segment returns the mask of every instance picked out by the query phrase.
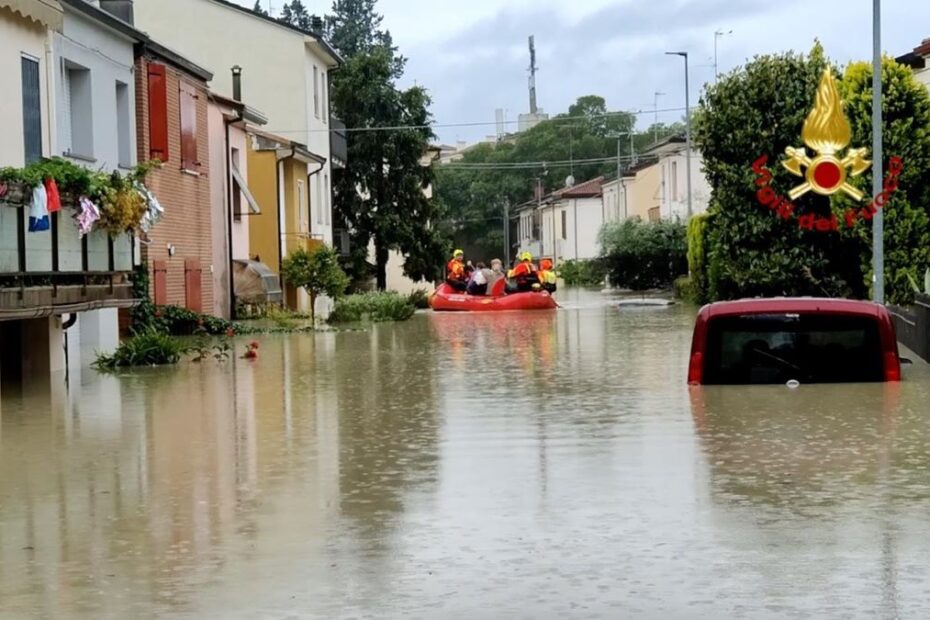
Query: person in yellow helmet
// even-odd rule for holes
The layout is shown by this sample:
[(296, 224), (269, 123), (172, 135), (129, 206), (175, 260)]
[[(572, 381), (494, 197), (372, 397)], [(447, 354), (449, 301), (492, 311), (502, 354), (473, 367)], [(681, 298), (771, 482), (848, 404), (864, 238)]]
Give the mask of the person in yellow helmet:
[(525, 291), (532, 290), (534, 284), (538, 285), (539, 281), (536, 272), (537, 270), (532, 261), (532, 255), (528, 252), (523, 252), (520, 256), (520, 263), (515, 266), (508, 274), (515, 282), (515, 287), (517, 291)]
[(456, 290), (465, 291), (467, 286), (468, 278), (465, 267), (464, 258), (464, 252), (460, 249), (456, 249), (453, 254), (453, 258), (447, 263), (446, 270), (446, 281), (449, 286)]

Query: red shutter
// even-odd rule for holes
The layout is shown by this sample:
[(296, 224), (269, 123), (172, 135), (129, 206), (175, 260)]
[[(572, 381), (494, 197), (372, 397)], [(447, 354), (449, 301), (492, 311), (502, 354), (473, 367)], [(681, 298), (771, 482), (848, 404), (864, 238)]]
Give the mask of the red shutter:
[(184, 82), (180, 82), (179, 92), (180, 104), (181, 148), (182, 169), (196, 171), (199, 165), (197, 154), (197, 117), (196, 94), (192, 86)]
[(166, 69), (164, 65), (150, 64), (148, 66), (148, 99), (150, 150), (150, 157), (166, 163), (169, 159), (168, 134), (167, 91)]
[(154, 298), (154, 305), (167, 305), (167, 262), (157, 260), (153, 262)]
[(187, 309), (197, 312), (202, 312), (202, 295), (201, 268), (200, 261), (196, 259), (187, 259), (185, 262), (185, 299)]

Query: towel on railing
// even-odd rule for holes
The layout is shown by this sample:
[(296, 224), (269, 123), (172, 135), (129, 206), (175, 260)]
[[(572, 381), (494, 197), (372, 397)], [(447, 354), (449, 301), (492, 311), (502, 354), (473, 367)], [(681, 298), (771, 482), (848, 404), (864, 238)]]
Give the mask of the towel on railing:
[(44, 185), (40, 183), (33, 190), (33, 196), (30, 208), (29, 225), (28, 231), (32, 232), (39, 232), (49, 230), (49, 216), (47, 202), (47, 193)]
[(75, 216), (79, 232), (79, 236), (82, 237), (91, 232), (94, 224), (100, 217), (100, 213), (99, 208), (86, 197), (82, 196), (79, 201), (79, 209)]

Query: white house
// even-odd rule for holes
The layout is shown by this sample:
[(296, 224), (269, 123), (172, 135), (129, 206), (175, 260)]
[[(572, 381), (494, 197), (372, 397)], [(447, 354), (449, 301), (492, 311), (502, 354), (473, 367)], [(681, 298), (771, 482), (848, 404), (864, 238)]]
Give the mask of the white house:
[(239, 67), (242, 75), (242, 100), (263, 111), (268, 119), (268, 130), (304, 145), (312, 152), (326, 159), (321, 171), (316, 163), (308, 166), (311, 235), (331, 245), (333, 241), (332, 200), (332, 162), (330, 138), (329, 73), (342, 62), (340, 56), (320, 35), (284, 24), (227, 0), (134, 0), (135, 24), (171, 48), (183, 50), (186, 57), (214, 72), (212, 90), (228, 97), (233, 95), (232, 67)]
[(519, 216), (518, 234), (519, 252), (528, 251), (536, 257), (551, 257), (556, 264), (565, 260), (591, 259), (599, 255), (598, 235), (606, 219), (602, 192), (603, 176), (574, 186), (563, 188), (543, 197), (537, 202), (526, 203), (517, 208)]

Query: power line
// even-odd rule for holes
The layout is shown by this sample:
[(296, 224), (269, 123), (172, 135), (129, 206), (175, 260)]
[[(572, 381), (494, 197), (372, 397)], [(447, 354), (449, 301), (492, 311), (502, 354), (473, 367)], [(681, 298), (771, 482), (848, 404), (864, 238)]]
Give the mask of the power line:
[[(277, 134), (296, 133), (344, 133), (411, 130), (417, 129), (458, 128), (489, 126), (496, 126), (498, 121), (481, 121), (479, 122), (440, 123), (368, 127), (359, 127), (308, 129), (281, 129), (261, 128), (265, 132)], [(575, 116), (566, 116), (556, 117), (542, 122), (561, 123), (569, 121), (588, 120), (618, 116), (637, 116), (656, 113), (684, 112), (686, 108), (682, 107), (655, 110), (651, 109), (647, 110), (624, 111), (610, 112), (604, 114)], [(504, 124), (517, 124), (520, 120), (504, 120)]]
[[(567, 167), (574, 165), (583, 165), (605, 163), (614, 163), (618, 161), (633, 161), (633, 155), (619, 157), (613, 156), (577, 160), (545, 161), (503, 162), (451, 162), (447, 164), (434, 164), (443, 169), (486, 170), (520, 170), (525, 169)], [(641, 161), (645, 158), (641, 155), (636, 155), (636, 159)]]

